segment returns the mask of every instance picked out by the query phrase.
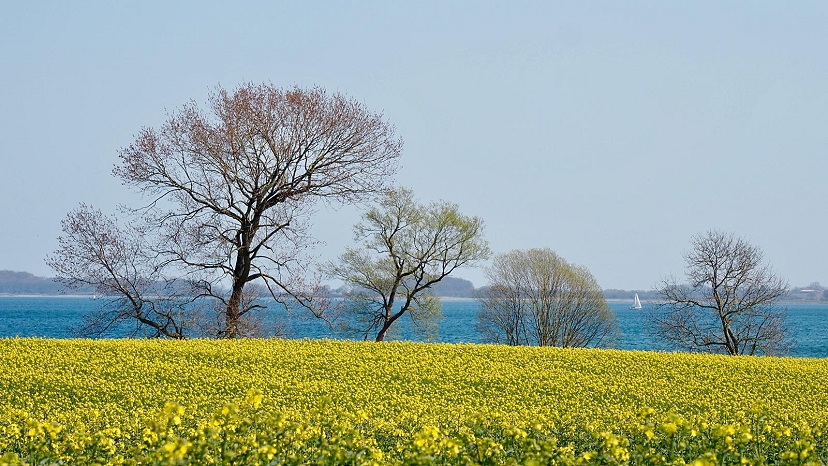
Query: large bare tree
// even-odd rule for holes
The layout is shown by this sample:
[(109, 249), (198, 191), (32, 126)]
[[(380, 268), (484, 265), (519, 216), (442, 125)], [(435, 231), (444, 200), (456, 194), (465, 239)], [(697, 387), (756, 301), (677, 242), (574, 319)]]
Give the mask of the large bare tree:
[[(328, 95), (323, 89), (282, 89), (264, 84), (247, 84), (231, 92), (219, 87), (211, 95), (206, 109), (192, 102), (172, 114), (159, 129), (143, 128), (133, 143), (119, 153), (121, 162), (114, 170), (114, 174), (146, 197), (145, 207), (131, 211), (142, 220), (142, 228), (154, 237), (150, 244), (158, 269), (198, 285), (197, 294), (220, 301), (224, 324), (217, 334), (229, 338), (240, 337), (242, 317), (258, 305), (244, 299), (246, 286), (256, 281), (283, 303), (292, 298), (311, 308), (310, 295), (296, 278), (304, 275), (303, 251), (309, 247), (308, 220), (317, 201), (336, 203), (358, 201), (380, 191), (395, 171), (402, 144), (382, 115), (370, 112), (364, 105), (338, 94)], [(60, 256), (54, 262), (72, 259)]]
[(366, 340), (372, 332), (376, 332), (375, 341), (383, 341), (394, 323), (407, 313), (421, 328), (428, 328), (440, 314), (440, 301), (432, 294), (431, 287), (460, 267), (473, 265), (491, 255), (488, 244), (483, 237), (483, 223), (479, 218), (462, 215), (456, 205), (444, 202), (423, 205), (417, 202), (411, 190), (398, 188), (386, 191), (378, 206), (368, 211), (361, 222), (355, 226), (355, 240), (365, 242), (362, 248), (347, 248), (338, 261), (329, 263), (326, 268), (329, 275), (341, 279), (354, 290), (347, 296), (345, 307)]
[(784, 309), (778, 307), (777, 302), (788, 290), (787, 282), (774, 274), (770, 267), (764, 264), (762, 250), (729, 233), (712, 230), (691, 239), (692, 249), (685, 256), (688, 285), (681, 285), (672, 277), (663, 280), (659, 292), (664, 302), (656, 308), (653, 317), (658, 335), (686, 349), (735, 355), (776, 354), (784, 353), (788, 348)]
[(570, 347), (600, 346), (610, 344), (617, 335), (618, 329), (615, 314), (608, 306), (599, 285), (586, 268), (570, 264), (549, 249), (516, 250), (496, 256), (491, 266), (485, 270), (490, 284), (481, 290), (479, 297), (482, 307), (478, 317), (478, 327), (489, 341), (514, 345), (528, 345)]

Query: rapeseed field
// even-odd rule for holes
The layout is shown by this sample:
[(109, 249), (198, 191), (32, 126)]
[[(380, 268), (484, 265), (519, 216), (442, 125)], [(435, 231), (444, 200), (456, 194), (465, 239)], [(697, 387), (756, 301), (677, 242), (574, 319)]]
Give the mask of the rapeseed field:
[(413, 343), (371, 343), (323, 340), (253, 340), (219, 341), (1, 339), (0, 352), (0, 464), (744, 464), (825, 464), (828, 459), (828, 360), (755, 357), (733, 357), (678, 353)]

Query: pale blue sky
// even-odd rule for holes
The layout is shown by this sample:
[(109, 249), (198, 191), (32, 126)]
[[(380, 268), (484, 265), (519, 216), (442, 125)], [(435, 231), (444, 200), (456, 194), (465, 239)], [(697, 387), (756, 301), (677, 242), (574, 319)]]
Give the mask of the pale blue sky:
[[(269, 81), (279, 86), (319, 86), (348, 94), (387, 116), (406, 143), (398, 183), (413, 188), (422, 200), (445, 199), (484, 219), (493, 251), (504, 252), (515, 248), (550, 247), (569, 261), (588, 267), (604, 288), (649, 289), (665, 274), (683, 274), (683, 254), (692, 235), (713, 228), (734, 232), (762, 248), (769, 263), (793, 285), (828, 284), (828, 250), (826, 246), (828, 183), (828, 2), (267, 2), (4, 2), (0, 11), (0, 158), (0, 269), (23, 270), (40, 275), (53, 275), (42, 259), (55, 248), (61, 218), (81, 201), (112, 212), (118, 202), (134, 203), (136, 198), (109, 175), (120, 148), (129, 144), (141, 126), (159, 126), (167, 113), (191, 99), (202, 102), (216, 83), (231, 88), (245, 81)], [(359, 217), (355, 209), (320, 213), (315, 218), (321, 260), (335, 258), (351, 240), (350, 227)], [(464, 270), (457, 275), (484, 285), (482, 270)]]

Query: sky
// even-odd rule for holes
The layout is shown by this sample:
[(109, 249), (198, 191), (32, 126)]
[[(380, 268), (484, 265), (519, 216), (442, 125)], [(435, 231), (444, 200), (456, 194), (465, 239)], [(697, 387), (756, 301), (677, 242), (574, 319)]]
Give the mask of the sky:
[[(142, 127), (160, 127), (169, 113), (191, 100), (202, 103), (217, 85), (231, 89), (247, 82), (267, 82), (279, 87), (321, 87), (351, 96), (392, 123), (405, 144), (396, 183), (411, 188), (422, 201), (445, 200), (458, 204), (462, 213), (481, 217), (493, 252), (545, 247), (590, 270), (603, 288), (651, 289), (666, 275), (684, 275), (684, 259), (692, 236), (713, 229), (731, 232), (763, 250), (766, 262), (792, 285), (828, 284), (828, 201), (828, 2), (661, 2), (468, 2), (464, 1), (368, 2), (239, 1), (235, 2), (43, 2), (3, 2), (0, 28), (0, 268), (54, 276), (43, 260), (56, 248), (62, 218), (81, 202), (115, 213), (118, 204), (136, 205), (140, 198), (111, 175), (119, 150), (129, 145)], [(335, 259), (353, 240), (350, 227), (360, 219), (359, 207), (321, 209), (312, 217), (319, 261)], [(486, 284), (484, 265), (455, 273), (479, 286)]]

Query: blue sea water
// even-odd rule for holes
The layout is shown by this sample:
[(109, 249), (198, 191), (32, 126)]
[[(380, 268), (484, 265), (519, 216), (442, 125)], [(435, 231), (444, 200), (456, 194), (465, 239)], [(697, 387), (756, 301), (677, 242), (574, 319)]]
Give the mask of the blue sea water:
[[(0, 337), (16, 337), (71, 338), (75, 336), (72, 330), (82, 324), (84, 315), (93, 312), (102, 302), (88, 297), (34, 297), (0, 296)], [(828, 357), (828, 304), (787, 304), (788, 323), (792, 333), (793, 346), (790, 355), (797, 357)], [(475, 327), (479, 303), (473, 300), (445, 300), (443, 304), (443, 316), (436, 341), (454, 343), (478, 343), (482, 341), (482, 337)], [(648, 332), (645, 325), (646, 312), (628, 309), (630, 302), (609, 302), (610, 306), (617, 314), (621, 335), (613, 346), (620, 349), (637, 350), (651, 350), (664, 349)], [(290, 321), (287, 328), (288, 336), (294, 338), (343, 338), (343, 335), (333, 332), (320, 321), (313, 319), (295, 319)], [(420, 341), (423, 337), (416, 333), (410, 320), (404, 316), (399, 322), (395, 338)], [(121, 328), (111, 335), (115, 337), (126, 336), (128, 329)]]

